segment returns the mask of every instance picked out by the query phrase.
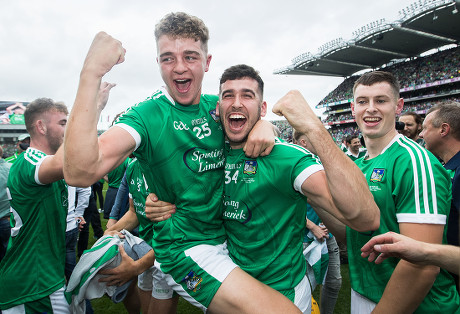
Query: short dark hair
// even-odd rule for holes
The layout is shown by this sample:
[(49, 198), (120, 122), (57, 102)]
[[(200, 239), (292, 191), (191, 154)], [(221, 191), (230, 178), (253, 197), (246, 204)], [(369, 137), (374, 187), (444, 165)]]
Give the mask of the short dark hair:
[(253, 67), (243, 64), (238, 65), (232, 66), (226, 69), (222, 75), (220, 79), (219, 94), (221, 91), (221, 85), (229, 80), (235, 80), (245, 78), (249, 78), (253, 79), (257, 81), (260, 93), (263, 98), (264, 83), (258, 72)]
[(442, 123), (447, 123), (450, 127), (452, 136), (456, 139), (460, 141), (460, 103), (456, 102), (446, 103), (439, 104), (433, 107), (428, 110), (427, 115), (433, 112), (437, 112), (433, 116), (431, 122), (434, 127), (439, 128)]
[(50, 112), (61, 112), (68, 115), (68, 111), (66, 105), (61, 102), (55, 102), (49, 98), (38, 98), (27, 105), (24, 115), (25, 122), (26, 128), (29, 134), (35, 134), (34, 123), (39, 119), (40, 119), (42, 114)]
[(177, 12), (173, 13), (170, 13), (166, 15), (156, 24), (154, 33), (156, 41), (158, 42), (159, 38), (164, 35), (168, 36), (174, 39), (181, 38), (190, 38), (196, 41), (200, 40), (203, 45), (205, 51), (207, 52), (207, 43), (209, 39), (209, 31), (208, 29), (202, 20), (195, 16), (193, 16), (183, 12)]
[(359, 136), (355, 134), (353, 134), (346, 136), (346, 140), (345, 138), (346, 143), (351, 144), (351, 141), (356, 138), (359, 139)]
[(399, 82), (393, 74), (389, 72), (379, 71), (371, 71), (373, 72), (368, 72), (362, 75), (354, 84), (353, 89), (354, 94), (358, 85), (370, 86), (378, 83), (385, 82), (389, 84), (394, 92), (395, 96), (399, 99), (399, 94), (400, 86)]
[(413, 111), (406, 111), (400, 115), (400, 117), (405, 116), (411, 116), (413, 117), (416, 124), (421, 125), (423, 123), (423, 119), (422, 116)]

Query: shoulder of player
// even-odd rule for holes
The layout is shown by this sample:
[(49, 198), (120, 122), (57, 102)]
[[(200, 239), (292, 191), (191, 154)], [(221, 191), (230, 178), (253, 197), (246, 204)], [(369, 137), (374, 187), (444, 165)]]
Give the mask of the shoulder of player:
[(286, 142), (281, 140), (277, 138), (275, 141), (275, 143), (274, 147), (272, 151), (280, 154), (296, 154), (314, 156), (311, 152), (304, 148), (298, 145)]
[(421, 167), (427, 168), (431, 168), (431, 171), (440, 172), (446, 172), (444, 168), (436, 157), (429, 151), (412, 140), (402, 136), (392, 145), (392, 150), (388, 153), (389, 158), (394, 158), (395, 168), (404, 167), (411, 167), (415, 170)]

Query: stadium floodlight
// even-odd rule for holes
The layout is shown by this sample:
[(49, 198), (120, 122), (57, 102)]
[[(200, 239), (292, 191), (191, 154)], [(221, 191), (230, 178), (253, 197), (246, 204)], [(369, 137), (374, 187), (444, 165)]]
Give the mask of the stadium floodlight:
[(457, 14), (458, 12), (458, 8), (457, 10), (456, 5), (454, 5), (454, 9), (452, 10), (452, 14)]

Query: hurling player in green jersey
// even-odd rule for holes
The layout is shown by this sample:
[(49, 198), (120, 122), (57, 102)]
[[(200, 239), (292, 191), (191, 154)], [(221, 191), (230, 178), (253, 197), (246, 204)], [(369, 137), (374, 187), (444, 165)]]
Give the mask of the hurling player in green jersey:
[(47, 98), (39, 98), (28, 104), (25, 114), (26, 129), (30, 135), (30, 147), (20, 155), (11, 168), (7, 184), (11, 198), (11, 236), (8, 248), (0, 267), (0, 309), (5, 313), (22, 313), (51, 312), (70, 313), (63, 294), (65, 282), (64, 268), (65, 262), (65, 238), (67, 207), (67, 187), (63, 179), (63, 159), (61, 146), (67, 121), (67, 106)]
[[(159, 197), (177, 205), (176, 215), (168, 221), (154, 225), (153, 246), (156, 258), (155, 266), (161, 269), (177, 293), (204, 310), (223, 313), (246, 313), (256, 309), (265, 313), (282, 313), (298, 312), (297, 308), (286, 298), (276, 291), (257, 281), (237, 267), (229, 257), (224, 244), (225, 236), (221, 214), (224, 168), (223, 156), (224, 142), (220, 122), (215, 117), (216, 96), (201, 94), (202, 79), (209, 66), (212, 56), (207, 52), (208, 29), (200, 19), (184, 13), (171, 13), (164, 17), (156, 27), (157, 59), (161, 75), (166, 87), (128, 111), (120, 119), (119, 123), (97, 137), (98, 108), (95, 100), (102, 77), (116, 65), (124, 61), (126, 51), (120, 42), (103, 32), (97, 34), (89, 50), (80, 75), (80, 82), (64, 140), (65, 152), (64, 175), (69, 184), (80, 186), (90, 185), (124, 161), (133, 151), (140, 163), (149, 188), (160, 192)], [(249, 156), (269, 153), (274, 142), (271, 123), (264, 122), (252, 141), (248, 141), (245, 151)], [(178, 172), (180, 176), (170, 175)]]
[(449, 214), (450, 200), (450, 177), (436, 158), (432, 154), (412, 140), (400, 135), (395, 128), (396, 117), (403, 108), (404, 101), (399, 95), (399, 83), (391, 73), (379, 71), (365, 73), (354, 83), (354, 100), (351, 105), (352, 111), (367, 147), (367, 155), (356, 162), (364, 174), (381, 214), (379, 229), (372, 233), (363, 233), (347, 228), (346, 234), (329, 228), (336, 237), (346, 237), (352, 290), (351, 312), (356, 313), (457, 313), (459, 309), (459, 297), (452, 278), (446, 271), (430, 265), (424, 266), (416, 265), (404, 260), (389, 258), (378, 265), (370, 262), (361, 256), (361, 248), (374, 236), (390, 231), (401, 234), (419, 241), (438, 244), (445, 243), (445, 225)]
[[(324, 169), (315, 155), (299, 146), (277, 141), (270, 155), (256, 158), (247, 158), (242, 151), (249, 133), (253, 127), (266, 113), (267, 105), (263, 98), (263, 80), (253, 68), (246, 65), (236, 65), (225, 70), (220, 81), (220, 97), (217, 109), (222, 122), (229, 147), (226, 158), (224, 205), (224, 219), (230, 256), (243, 270), (287, 296), (296, 304), (303, 313), (311, 313), (311, 290), (305, 275), (306, 263), (303, 253), (302, 239), (305, 228), (306, 205), (307, 199), (319, 212), (324, 211), (338, 218), (344, 223), (363, 232), (377, 229), (379, 220), (378, 208), (372, 200), (372, 196), (358, 167), (342, 153), (298, 92), (292, 92), (275, 107), (281, 113), (305, 135), (315, 137), (313, 147), (318, 146), (319, 157), (324, 161)], [(341, 174), (327, 176), (328, 171), (335, 171), (338, 166), (342, 169)], [(349, 180), (341, 181), (345, 176)]]

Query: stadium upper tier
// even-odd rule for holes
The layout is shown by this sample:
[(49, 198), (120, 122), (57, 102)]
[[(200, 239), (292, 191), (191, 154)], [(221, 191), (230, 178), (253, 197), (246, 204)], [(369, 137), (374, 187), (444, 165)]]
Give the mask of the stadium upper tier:
[(273, 74), (337, 76), (346, 77), (363, 70), (379, 68), (393, 60), (404, 59), (417, 56), (429, 50), (451, 44), (458, 44), (460, 40), (460, 0), (419, 0), (399, 12), (399, 17), (396, 21), (388, 22), (384, 19), (377, 20), (360, 28), (353, 33), (351, 40), (345, 40), (341, 38), (335, 39), (321, 46), (316, 54), (308, 52), (294, 58), (291, 65), (275, 70)]
[[(435, 86), (442, 86), (460, 81), (460, 47), (456, 47), (451, 49), (446, 50), (427, 56), (418, 58), (410, 61), (397, 63), (381, 68), (384, 70), (393, 73), (399, 81), (401, 86), (401, 93), (411, 91), (423, 90)], [(351, 76), (345, 80), (335, 89), (328, 94), (316, 107), (318, 108), (329, 107), (333, 107), (349, 103), (352, 99), (352, 88), (358, 76)]]

